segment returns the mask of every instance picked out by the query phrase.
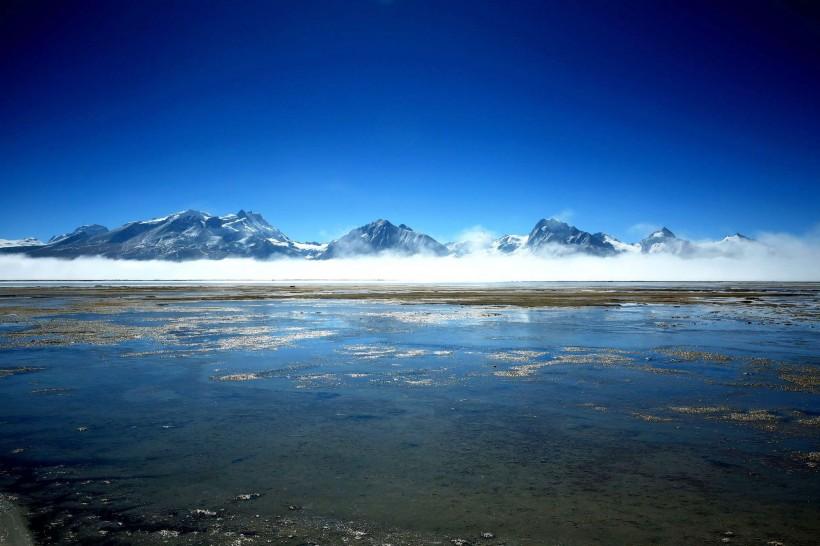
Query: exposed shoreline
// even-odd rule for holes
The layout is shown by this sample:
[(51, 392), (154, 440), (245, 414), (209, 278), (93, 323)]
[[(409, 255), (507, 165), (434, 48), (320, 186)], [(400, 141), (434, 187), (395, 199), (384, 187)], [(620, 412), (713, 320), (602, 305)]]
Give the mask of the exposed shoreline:
[(0, 494), (0, 546), (33, 546), (34, 542), (21, 509), (6, 495)]
[(319, 299), (386, 301), (414, 304), (495, 305), (525, 307), (567, 307), (612, 306), (628, 304), (669, 304), (678, 305), (704, 303), (725, 304), (739, 303), (765, 305), (776, 305), (792, 299), (816, 297), (820, 286), (812, 283), (737, 283), (727, 286), (713, 284), (676, 286), (571, 285), (556, 287), (526, 287), (447, 285), (349, 284), (307, 284), (274, 285), (239, 284), (231, 285), (181, 285), (119, 286), (107, 285), (85, 286), (0, 286), (0, 298), (8, 304), (16, 298), (51, 297), (74, 298), (89, 298), (101, 305), (133, 304), (140, 301), (169, 302)]

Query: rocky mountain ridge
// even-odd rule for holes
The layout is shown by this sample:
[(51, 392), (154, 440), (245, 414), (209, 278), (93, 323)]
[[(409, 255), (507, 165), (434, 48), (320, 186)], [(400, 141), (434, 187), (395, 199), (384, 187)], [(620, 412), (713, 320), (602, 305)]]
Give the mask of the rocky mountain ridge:
[(502, 255), (529, 253), (544, 256), (575, 254), (605, 257), (628, 253), (691, 255), (731, 253), (757, 242), (740, 234), (731, 235), (721, 240), (699, 245), (678, 237), (666, 227), (652, 233), (637, 243), (628, 243), (601, 232), (591, 233), (550, 217), (539, 220), (528, 235), (507, 234), (493, 240), (440, 243), (430, 236), (416, 231), (404, 224), (396, 225), (385, 219), (380, 219), (352, 230), (335, 240), (325, 243), (295, 241), (265, 220), (261, 214), (250, 211), (241, 210), (234, 214), (215, 216), (197, 210), (185, 210), (163, 217), (131, 222), (110, 230), (99, 224), (83, 225), (70, 232), (52, 237), (45, 243), (33, 238), (17, 240), (0, 240), (0, 253), (15, 253), (38, 257), (74, 258), (81, 256), (98, 256), (117, 259), (185, 261), (199, 259), (247, 258), (268, 259), (283, 257), (314, 259), (328, 259), (389, 254), (394, 255), (462, 256), (478, 252)]

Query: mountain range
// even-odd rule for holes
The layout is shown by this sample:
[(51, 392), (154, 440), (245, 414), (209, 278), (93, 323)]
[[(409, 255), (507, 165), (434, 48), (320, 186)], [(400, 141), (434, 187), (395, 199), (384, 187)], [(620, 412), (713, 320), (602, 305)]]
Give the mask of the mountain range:
[(625, 253), (672, 254), (681, 256), (706, 255), (730, 255), (741, 250), (745, 245), (760, 244), (747, 237), (736, 234), (715, 242), (696, 244), (678, 237), (665, 227), (650, 234), (639, 242), (627, 243), (601, 232), (591, 233), (553, 218), (539, 220), (528, 235), (508, 234), (493, 240), (452, 242), (444, 244), (403, 224), (395, 225), (388, 220), (380, 219), (352, 230), (343, 236), (328, 243), (294, 241), (263, 218), (261, 214), (243, 210), (233, 214), (217, 216), (194, 210), (186, 210), (163, 217), (134, 222), (112, 229), (96, 224), (80, 226), (71, 232), (55, 236), (44, 243), (34, 238), (15, 240), (0, 239), (0, 254), (20, 253), (34, 257), (73, 258), (83, 256), (99, 256), (116, 259), (184, 261), (198, 259), (246, 258), (269, 259), (283, 257), (322, 259), (386, 254), (401, 255), (461, 256), (473, 253), (554, 255), (581, 254), (597, 256), (612, 256)]

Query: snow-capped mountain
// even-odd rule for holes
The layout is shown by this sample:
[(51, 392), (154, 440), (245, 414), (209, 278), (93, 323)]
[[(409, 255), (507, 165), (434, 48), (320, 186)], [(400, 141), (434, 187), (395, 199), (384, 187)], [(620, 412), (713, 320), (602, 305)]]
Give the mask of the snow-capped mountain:
[(606, 239), (613, 239), (602, 233), (591, 233), (580, 230), (576, 227), (554, 219), (542, 219), (535, 226), (527, 238), (526, 246), (535, 253), (544, 254), (579, 252), (600, 256), (607, 256), (619, 253), (613, 244)]
[(672, 231), (665, 227), (661, 228), (640, 241), (641, 252), (649, 254), (668, 253), (679, 255), (684, 255), (692, 253), (693, 247), (691, 243), (687, 240), (678, 238)]
[(14, 240), (4, 239), (0, 239), (0, 248), (25, 247), (41, 246), (44, 244), (39, 239), (32, 237), (22, 239)]
[(604, 241), (608, 243), (613, 246), (618, 253), (641, 253), (641, 248), (640, 243), (628, 243), (621, 241), (616, 238), (608, 234), (604, 234)]
[(765, 245), (753, 239), (739, 233), (727, 236), (717, 241), (703, 241), (691, 244), (694, 246), (694, 254), (699, 257), (738, 257), (746, 254), (750, 252), (767, 252), (772, 250)]
[(734, 235), (730, 235), (723, 238), (720, 242), (735, 243), (756, 242), (755, 240), (740, 233), (735, 233)]
[(473, 232), (468, 234), (467, 238), (459, 241), (446, 243), (445, 245), (450, 255), (457, 256), (464, 256), (472, 254), (479, 253), (491, 255), (496, 254), (510, 254), (525, 249), (525, 244), (527, 239), (527, 235), (506, 235), (497, 238), (486, 232)]
[(230, 257), (245, 257), (266, 258), (277, 255), (284, 256), (311, 256), (321, 252), (321, 248), (294, 242), (280, 231), (272, 226), (259, 214), (242, 210), (237, 213), (223, 216), (213, 216), (196, 210), (187, 210), (167, 216), (144, 221), (132, 222), (111, 230), (99, 225), (82, 226), (70, 233), (54, 237), (47, 244), (25, 251), (32, 256), (68, 257), (85, 256), (101, 256), (120, 259), (162, 259), (166, 260), (215, 259)]
[(649, 254), (670, 254), (688, 258), (731, 257), (739, 256), (749, 252), (757, 252), (771, 250), (760, 242), (739, 233), (727, 236), (719, 240), (690, 241), (678, 237), (666, 227), (654, 232), (640, 242), (641, 252)]
[(528, 238), (526, 235), (511, 235), (507, 234), (493, 241), (492, 246), (495, 251), (506, 254), (509, 254), (517, 252), (525, 248)]
[(379, 254), (449, 256), (488, 255), (527, 255), (555, 256), (578, 253), (599, 256), (612, 256), (625, 253), (670, 254), (686, 258), (738, 256), (748, 252), (767, 252), (772, 250), (764, 244), (737, 233), (719, 240), (692, 242), (679, 238), (666, 227), (656, 231), (637, 243), (627, 243), (605, 233), (591, 233), (555, 219), (541, 219), (528, 235), (505, 235), (498, 238), (482, 229), (465, 232), (462, 240), (442, 245), (430, 236), (415, 231), (403, 224), (397, 226), (384, 219), (354, 229), (342, 237), (329, 243), (295, 241), (270, 224), (258, 213), (242, 210), (234, 214), (215, 216), (195, 210), (186, 210), (162, 217), (129, 223), (111, 230), (99, 224), (83, 225), (70, 232), (55, 236), (45, 243), (33, 238), (14, 240), (0, 239), (0, 254), (25, 254), (35, 257), (60, 257), (99, 256), (118, 259), (163, 260), (217, 259), (235, 257), (265, 259), (283, 257), (322, 259)]
[(442, 256), (450, 253), (447, 248), (428, 235), (416, 232), (404, 224), (397, 226), (386, 220), (380, 219), (371, 223), (352, 230), (342, 237), (329, 243), (327, 249), (320, 257), (325, 259), (349, 256), (378, 254), (387, 252), (404, 255), (424, 254)]
[(89, 239), (95, 236), (103, 234), (109, 230), (105, 227), (97, 224), (80, 226), (71, 232), (51, 237), (47, 244), (51, 245), (60, 243), (61, 244), (78, 243)]
[(310, 242), (300, 242), (292, 241), (293, 247), (302, 253), (308, 259), (312, 259), (320, 257), (328, 248), (328, 243)]

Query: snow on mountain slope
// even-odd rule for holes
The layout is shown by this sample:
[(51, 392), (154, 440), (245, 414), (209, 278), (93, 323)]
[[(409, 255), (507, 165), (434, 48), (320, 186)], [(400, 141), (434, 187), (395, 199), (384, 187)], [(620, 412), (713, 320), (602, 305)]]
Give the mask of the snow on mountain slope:
[(542, 219), (535, 226), (528, 237), (526, 245), (532, 251), (539, 254), (561, 254), (578, 252), (601, 256), (615, 255), (617, 251), (613, 245), (607, 241), (603, 233), (589, 233), (563, 222), (553, 219)]
[(769, 252), (773, 250), (764, 244), (740, 234), (731, 235), (719, 240), (693, 242), (679, 238), (668, 228), (659, 229), (637, 243), (623, 242), (606, 233), (590, 233), (555, 219), (541, 219), (528, 235), (507, 235), (497, 238), (489, 231), (476, 227), (461, 233), (459, 241), (443, 245), (428, 235), (417, 232), (403, 224), (397, 226), (383, 219), (352, 230), (342, 237), (329, 243), (295, 241), (267, 222), (261, 214), (243, 210), (220, 217), (194, 210), (186, 210), (165, 216), (128, 223), (110, 230), (99, 224), (83, 225), (70, 232), (53, 237), (45, 244), (34, 238), (15, 240), (0, 239), (0, 254), (22, 253), (36, 257), (58, 257), (99, 256), (117, 259), (168, 260), (219, 259), (233, 257), (266, 259), (278, 257), (296, 257), (310, 259), (322, 259), (380, 254), (445, 256), (533, 254), (544, 256), (558, 256), (570, 254), (586, 254), (596, 256), (612, 256), (625, 253), (670, 254), (685, 258), (698, 257), (740, 256), (750, 252)]
[(381, 219), (352, 230), (342, 237), (329, 243), (327, 248), (321, 257), (326, 259), (338, 257), (377, 254), (388, 252), (405, 255), (426, 254), (443, 256), (449, 253), (447, 248), (429, 236), (415, 231), (403, 224), (397, 226), (386, 220)]
[(686, 255), (692, 253), (694, 249), (692, 245), (689, 241), (678, 238), (672, 231), (665, 227), (652, 233), (639, 242), (642, 252), (648, 254), (669, 253), (679, 255)]
[(0, 239), (0, 248), (25, 247), (37, 246), (41, 246), (45, 244), (38, 239), (33, 237), (30, 237), (22, 239), (16, 240)]
[(640, 252), (641, 248), (639, 243), (628, 243), (621, 241), (614, 237), (604, 233), (604, 241), (612, 246), (616, 251), (621, 252)]
[(526, 248), (526, 244), (528, 239), (528, 235), (517, 235), (507, 234), (493, 241), (492, 246), (495, 251), (506, 254), (516, 253)]
[(47, 244), (27, 252), (33, 256), (74, 257), (79, 256), (101, 256), (120, 259), (151, 259), (182, 260), (203, 258), (214, 259), (229, 257), (247, 257), (266, 258), (277, 255), (290, 256), (299, 256), (305, 253), (279, 230), (273, 227), (259, 214), (244, 211), (219, 217), (195, 210), (185, 210), (166, 216), (143, 221), (131, 222), (111, 230), (99, 225), (82, 226), (70, 233), (52, 238)]

